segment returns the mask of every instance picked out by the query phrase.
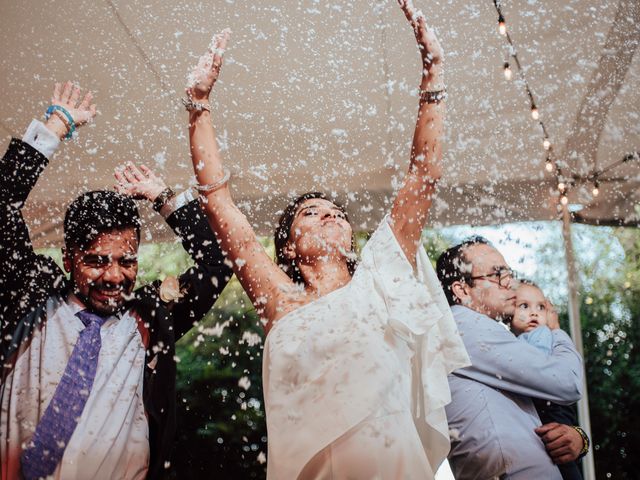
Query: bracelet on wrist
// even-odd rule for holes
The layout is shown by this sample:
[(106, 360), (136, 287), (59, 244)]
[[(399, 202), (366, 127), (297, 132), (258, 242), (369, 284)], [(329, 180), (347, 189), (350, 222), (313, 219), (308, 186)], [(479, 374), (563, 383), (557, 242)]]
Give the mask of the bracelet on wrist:
[(210, 112), (211, 108), (210, 104), (201, 102), (195, 102), (190, 98), (181, 98), (182, 102), (186, 110), (190, 112), (195, 111), (201, 112), (204, 110)]
[(153, 208), (156, 212), (160, 213), (160, 211), (169, 200), (175, 196), (175, 192), (171, 188), (167, 187), (159, 194), (153, 202)]
[(583, 457), (585, 455), (589, 452), (590, 445), (590, 441), (588, 436), (584, 430), (580, 427), (578, 426), (572, 426), (580, 435), (583, 441), (583, 446), (579, 454), (579, 458)]
[(446, 99), (447, 95), (446, 88), (441, 88), (443, 89), (433, 91), (431, 90), (425, 90), (419, 89), (420, 104), (428, 103), (429, 104), (437, 104)]
[(222, 177), (217, 181), (211, 184), (196, 184), (195, 188), (201, 195), (211, 193), (219, 189), (227, 183), (230, 178), (230, 171), (224, 167), (224, 173)]
[(56, 114), (56, 115), (66, 126), (68, 131), (64, 138), (69, 140), (72, 136), (76, 129), (76, 125), (72, 117), (68, 111), (64, 108), (58, 105), (52, 105), (47, 108), (45, 115), (45, 120), (49, 120), (52, 114)]

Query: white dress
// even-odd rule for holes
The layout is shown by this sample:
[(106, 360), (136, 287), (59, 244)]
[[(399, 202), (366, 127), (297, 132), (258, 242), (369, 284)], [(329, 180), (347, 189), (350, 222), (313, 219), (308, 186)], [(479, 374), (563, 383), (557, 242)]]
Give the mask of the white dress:
[(284, 316), (274, 325), (266, 339), (263, 364), (263, 379), (268, 432), (268, 480), (312, 480), (430, 479), (449, 451), (449, 438), (444, 406), (450, 402), (447, 374), (470, 363), (434, 271), (423, 249), (418, 248), (416, 276), (385, 218), (363, 250), (360, 263), (349, 284)]

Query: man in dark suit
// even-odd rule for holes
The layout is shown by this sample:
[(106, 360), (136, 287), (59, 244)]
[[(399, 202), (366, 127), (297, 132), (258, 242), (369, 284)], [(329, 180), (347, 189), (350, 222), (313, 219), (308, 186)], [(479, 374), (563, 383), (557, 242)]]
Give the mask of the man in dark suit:
[(175, 279), (169, 279), (134, 290), (138, 267), (137, 254), (140, 237), (140, 221), (136, 205), (130, 197), (109, 190), (83, 193), (69, 207), (65, 215), (63, 261), (69, 280), (50, 257), (35, 254), (20, 210), (60, 141), (96, 115), (90, 92), (80, 101), (80, 89), (69, 82), (57, 86), (44, 124), (34, 120), (22, 140), (13, 139), (0, 165), (0, 308), (2, 380), (0, 387), (0, 440), (1, 478), (162, 478), (167, 471), (175, 432), (175, 341), (207, 313), (232, 274), (196, 201), (179, 206), (169, 191), (157, 192), (154, 207), (162, 212), (197, 265)]

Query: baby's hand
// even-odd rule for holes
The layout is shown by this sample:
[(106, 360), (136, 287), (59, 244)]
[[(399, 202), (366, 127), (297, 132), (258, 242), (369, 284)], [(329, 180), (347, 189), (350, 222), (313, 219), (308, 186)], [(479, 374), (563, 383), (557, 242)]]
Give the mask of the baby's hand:
[(553, 330), (555, 329), (559, 329), (560, 327), (558, 313), (555, 307), (552, 302), (547, 299), (546, 303), (548, 315), (548, 327)]

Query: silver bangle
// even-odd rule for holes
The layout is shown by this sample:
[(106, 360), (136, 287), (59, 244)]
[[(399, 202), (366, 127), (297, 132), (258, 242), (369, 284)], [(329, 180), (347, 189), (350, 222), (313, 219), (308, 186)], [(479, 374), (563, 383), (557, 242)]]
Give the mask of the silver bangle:
[(421, 103), (435, 104), (439, 103), (447, 98), (446, 88), (435, 91), (425, 90), (419, 89), (420, 104)]
[(190, 98), (182, 98), (182, 102), (185, 107), (186, 111), (196, 111), (200, 112), (204, 110), (211, 112), (211, 106), (207, 103), (195, 102)]
[(227, 183), (230, 178), (230, 171), (226, 168), (224, 168), (224, 173), (223, 177), (219, 180), (211, 184), (196, 184), (195, 189), (200, 193), (210, 193), (215, 191), (219, 189)]

